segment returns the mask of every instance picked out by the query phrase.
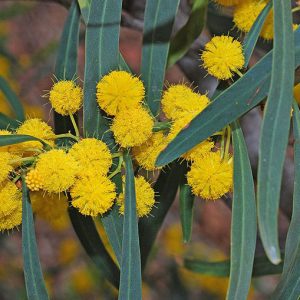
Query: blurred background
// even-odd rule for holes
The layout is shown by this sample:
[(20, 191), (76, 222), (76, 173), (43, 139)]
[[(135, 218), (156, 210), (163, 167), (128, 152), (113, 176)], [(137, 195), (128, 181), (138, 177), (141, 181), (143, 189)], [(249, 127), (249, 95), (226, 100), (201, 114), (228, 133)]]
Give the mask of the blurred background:
[[(199, 198), (195, 202), (193, 235), (191, 243), (183, 244), (179, 216), (178, 200), (175, 201), (166, 219), (146, 268), (143, 289), (143, 300), (163, 299), (225, 299), (228, 279), (196, 274), (189, 271), (183, 267), (183, 257), (198, 258), (207, 261), (219, 261), (230, 257), (230, 221), (231, 217), (230, 204), (230, 195), (225, 199), (213, 202), (205, 202)], [(43, 97), (52, 86), (57, 49), (70, 1), (65, 0), (15, 1), (0, 0), (0, 75), (7, 79), (10, 84), (23, 102), (28, 117), (39, 117), (52, 124), (53, 118), (47, 98)], [(36, 230), (41, 262), (47, 286), (51, 299), (61, 300), (66, 299), (116, 299), (116, 291), (103, 280), (83, 250), (73, 231), (66, 211), (62, 211), (58, 223), (36, 218)], [(172, 83), (183, 82), (193, 83), (201, 92), (211, 95), (218, 89), (225, 88), (229, 83), (225, 82), (218, 86), (218, 81), (208, 75), (200, 68), (199, 54), (204, 45), (213, 35), (227, 33), (236, 37), (243, 38), (242, 34), (235, 29), (231, 16), (233, 11), (209, 4), (206, 27), (185, 57), (167, 71), (166, 82)], [(20, 230), (0, 233), (0, 300), (26, 299), (22, 267)], [(132, 69), (138, 74), (140, 65), (143, 21), (144, 0), (124, 0), (120, 41), (121, 52)], [(291, 215), (293, 175), (292, 139), (287, 154), (283, 183), (280, 218), (280, 236), (283, 244)], [(254, 174), (256, 175), (259, 132), (262, 113), (261, 107), (257, 107), (245, 116), (242, 121)], [(266, 300), (278, 282), (278, 275), (259, 277), (253, 280), (249, 299)], [(192, 1), (182, 0), (174, 28), (174, 33), (187, 21)], [(79, 82), (83, 80), (84, 60), (84, 28), (82, 24), (80, 39), (78, 78)], [(251, 61), (252, 66), (272, 47), (272, 43), (260, 40)], [(10, 108), (0, 91), (0, 112), (13, 116)], [(258, 240), (257, 254), (264, 254)], [(99, 225), (100, 236), (105, 240), (103, 228)]]

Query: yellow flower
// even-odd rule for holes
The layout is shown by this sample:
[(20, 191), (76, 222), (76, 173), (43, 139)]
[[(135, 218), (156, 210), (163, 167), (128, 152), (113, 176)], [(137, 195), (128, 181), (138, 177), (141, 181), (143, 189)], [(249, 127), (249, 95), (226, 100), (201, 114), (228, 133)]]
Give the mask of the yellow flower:
[(43, 180), (43, 189), (50, 193), (59, 193), (65, 191), (72, 186), (75, 182), (75, 178), (78, 171), (78, 165), (76, 161), (72, 156), (67, 154), (62, 150), (53, 149), (47, 152), (40, 154), (36, 165), (36, 169), (40, 176)]
[(210, 152), (198, 159), (192, 164), (191, 169), (187, 174), (187, 179), (188, 183), (191, 187), (194, 194), (204, 199), (210, 200), (214, 200), (218, 199), (232, 189), (233, 171), (232, 160), (229, 161), (221, 159), (220, 151), (215, 152)]
[[(155, 194), (153, 189), (150, 184), (150, 183), (147, 182), (143, 176), (137, 176), (139, 177), (135, 177), (135, 181), (136, 203), (136, 208), (138, 217), (142, 217), (148, 215), (151, 211), (155, 203)], [(124, 215), (124, 193), (121, 193), (118, 198), (117, 201), (118, 205), (120, 206), (119, 210), (120, 214)]]
[(214, 147), (214, 142), (213, 142), (209, 139), (202, 142), (181, 156), (185, 159), (192, 162), (200, 158), (210, 152)]
[(58, 113), (62, 115), (68, 115), (73, 114), (81, 108), (83, 97), (83, 92), (81, 88), (74, 83), (76, 82), (69, 80), (65, 80), (56, 82), (50, 91), (49, 100), (54, 110)]
[(9, 230), (14, 228), (22, 223), (22, 203), (20, 200), (20, 203), (16, 209), (10, 214), (2, 217), (0, 217), (0, 231)]
[(246, 0), (212, 0), (219, 4), (225, 6), (233, 6), (238, 4), (242, 2), (243, 1), (248, 1)]
[(153, 133), (151, 137), (145, 142), (142, 145), (135, 147), (132, 149), (135, 160), (137, 161), (140, 166), (149, 171), (157, 169), (155, 165), (156, 160), (160, 152), (166, 147), (168, 142), (165, 135), (161, 132), (155, 132), (157, 133)]
[(21, 198), (22, 200), (22, 195), (20, 191), (13, 182), (7, 180), (0, 185), (0, 204), (1, 202), (0, 209), (0, 218), (9, 216), (16, 211), (21, 207), (22, 207), (22, 203)]
[(116, 141), (120, 145), (125, 148), (129, 147), (138, 146), (144, 143), (152, 134), (152, 129), (154, 125), (154, 121), (147, 111), (142, 107), (136, 107), (138, 108), (133, 108), (127, 111), (125, 110), (119, 112), (114, 119), (111, 128), (114, 134)]
[(0, 183), (7, 179), (10, 172), (13, 171), (13, 168), (10, 162), (14, 157), (11, 153), (7, 152), (0, 152)]
[(6, 99), (2, 91), (0, 91), (0, 112), (7, 116), (8, 116), (12, 117), (13, 115), (13, 114), (12, 110), (10, 106), (6, 100)]
[(300, 103), (300, 83), (298, 83), (298, 84), (294, 86), (294, 97), (299, 105)]
[(219, 79), (224, 80), (232, 78), (233, 73), (237, 71), (243, 67), (245, 59), (244, 58), (242, 46), (240, 42), (236, 40), (229, 36), (214, 36), (205, 46), (205, 48), (200, 58), (203, 60), (203, 65), (210, 75), (214, 76)]
[(97, 101), (99, 105), (107, 114), (112, 115), (116, 115), (120, 111), (129, 109), (137, 107), (143, 99), (145, 94), (145, 90), (142, 81), (138, 78), (125, 71), (113, 71), (102, 78), (97, 85)]
[(34, 191), (38, 191), (43, 188), (43, 178), (42, 178), (40, 173), (35, 169), (31, 169), (27, 174), (25, 179), (26, 183), (27, 186), (29, 190)]
[(101, 174), (105, 175), (109, 170), (112, 164), (112, 157), (107, 145), (103, 142), (94, 138), (88, 138), (80, 140), (80, 142), (73, 145), (69, 152), (69, 155), (73, 156), (78, 163), (81, 170), (87, 167), (92, 168), (96, 170)]
[(169, 87), (164, 93), (161, 101), (162, 105), (162, 109), (167, 118), (172, 119), (177, 119), (181, 117), (183, 113), (188, 113), (196, 111), (199, 112), (203, 110), (210, 102), (208, 98), (204, 95), (193, 92), (193, 90), (187, 86), (183, 84), (178, 84)]
[[(40, 119), (36, 118), (32, 118), (34, 119), (29, 119), (27, 120), (17, 128), (16, 133), (22, 135), (30, 135), (43, 140), (47, 143), (52, 147), (54, 146), (54, 141), (55, 135), (51, 127), (46, 123)], [(30, 142), (25, 142), (17, 145), (17, 146), (20, 150), (18, 151), (24, 151), (27, 149), (42, 149), (43, 147), (42, 143), (38, 141), (28, 141)]]
[[(268, 1), (262, 1), (254, 0), (250, 1), (242, 2), (237, 6), (235, 8), (233, 20), (238, 29), (244, 32), (248, 33), (259, 15), (266, 5), (267, 5)], [(264, 39), (269, 40), (273, 39), (273, 10), (271, 10), (266, 19), (260, 34)]]
[(98, 215), (102, 215), (111, 209), (112, 206), (116, 197), (115, 184), (105, 176), (98, 175), (94, 176), (91, 171), (87, 176), (83, 176), (75, 182), (74, 186), (71, 189), (72, 205), (79, 210), (81, 214), (85, 215), (89, 215), (95, 217)]
[(41, 192), (31, 192), (30, 197), (34, 213), (40, 218), (48, 223), (55, 229), (57, 229), (57, 224), (60, 223), (67, 213), (68, 203), (65, 194), (50, 193), (46, 193), (39, 191)]

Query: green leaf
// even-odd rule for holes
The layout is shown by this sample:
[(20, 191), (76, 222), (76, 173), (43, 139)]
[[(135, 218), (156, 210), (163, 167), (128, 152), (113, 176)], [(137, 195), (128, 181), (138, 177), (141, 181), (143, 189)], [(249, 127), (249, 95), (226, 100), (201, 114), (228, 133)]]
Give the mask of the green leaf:
[(2, 113), (0, 113), (0, 129), (12, 130), (16, 129), (19, 125), (19, 124), (16, 120), (12, 119), (11, 118), (7, 116)]
[(271, 0), (269, 2), (260, 13), (248, 34), (246, 36), (243, 43), (243, 49), (245, 58), (245, 62), (244, 66), (247, 67), (249, 63), (250, 59), (255, 47), (266, 18), (271, 9), (273, 4)]
[(295, 141), (294, 144), (294, 152), (295, 174), (294, 185), (293, 208), (292, 217), (288, 232), (286, 241), (283, 271), (279, 284), (273, 294), (273, 299), (279, 299), (286, 300), (298, 299), (300, 292), (300, 246), (299, 229), (300, 221), (299, 223), (300, 211), (300, 185), (299, 187), (300, 179), (300, 140), (300, 114), (298, 106), (296, 102), (294, 102), (293, 110), (293, 129)]
[(274, 12), (274, 44), (271, 83), (267, 102), (265, 108), (261, 132), (259, 153), (257, 198), (258, 220), (260, 235), (266, 253), (272, 263), (277, 264), (281, 261), (278, 240), (278, 213), (282, 173), (285, 157), (290, 125), (290, 115), (293, 97), (294, 73), (295, 60), (294, 41), (292, 25), (292, 18), (291, 5), (290, 1), (273, 0)]
[(161, 94), (163, 86), (170, 42), (170, 39), (174, 21), (177, 11), (179, 3), (179, 0), (147, 0), (146, 4), (144, 22), (143, 46), (142, 53), (142, 64), (141, 68), (142, 80), (144, 81), (146, 92), (146, 101), (153, 115), (157, 115), (159, 109)]
[(119, 279), (120, 273), (118, 268), (115, 264), (106, 250), (100, 237), (95, 226), (94, 222), (92, 218), (88, 216), (84, 216), (78, 212), (75, 208), (69, 206), (69, 215), (74, 229), (82, 245), (86, 252), (93, 261), (98, 268), (102, 275), (118, 289), (119, 283)]
[[(228, 260), (217, 262), (209, 262), (193, 259), (184, 259), (184, 267), (191, 271), (205, 275), (209, 275), (219, 277), (229, 277), (230, 273), (230, 260)], [(261, 276), (279, 274), (282, 272), (283, 264), (281, 263), (278, 265), (274, 265), (270, 263), (267, 257), (255, 257), (253, 265), (252, 277), (257, 277)]]
[(231, 236), (231, 252), (230, 271), (229, 288), (227, 292), (227, 299), (234, 299), (238, 300), (242, 299), (246, 299), (250, 288), (253, 263), (255, 252), (257, 232), (256, 219), (256, 209), (254, 185), (251, 167), (245, 142), (242, 130), (237, 120), (233, 125), (233, 134), (232, 132), (234, 151), (234, 185), (232, 211)]
[[(100, 78), (110, 71), (118, 68), (119, 60), (119, 39), (120, 23), (122, 4), (122, 0), (92, 0), (90, 1), (79, 1), (82, 14), (85, 14), (86, 22), (87, 26), (86, 31), (86, 47), (85, 64), (84, 87), (84, 97), (83, 114), (84, 132), (86, 136), (92, 136), (104, 140), (109, 146), (111, 150), (115, 145), (112, 134), (109, 130), (108, 122), (105, 114), (101, 112), (96, 101), (96, 85)], [(122, 226), (123, 218), (120, 218), (115, 208), (102, 219), (104, 227), (117, 258), (121, 258), (120, 247), (122, 239)], [(116, 174), (113, 179), (119, 191), (122, 189), (121, 176)], [(83, 9), (88, 9), (88, 18), (85, 10), (83, 13)]]
[(157, 235), (169, 210), (175, 199), (176, 194), (180, 183), (186, 173), (187, 167), (184, 163), (181, 164), (176, 162), (169, 165), (170, 166), (161, 172), (154, 186), (156, 206), (151, 212), (151, 218), (142, 218), (139, 222), (139, 231), (141, 251), (142, 269), (144, 269), (150, 252), (155, 241)]
[(4, 146), (8, 145), (17, 144), (24, 142), (31, 141), (38, 141), (42, 143), (43, 145), (47, 147), (48, 145), (42, 140), (32, 136), (26, 135), (4, 135), (0, 136), (0, 146)]
[[(268, 94), (270, 83), (270, 73), (272, 62), (272, 58), (273, 50), (263, 58), (240, 79), (218, 96), (211, 103), (206, 109), (194, 118), (186, 128), (182, 130), (170, 144), (160, 154), (156, 162), (157, 166), (162, 166), (174, 160), (198, 144), (237, 119), (261, 102)], [(300, 30), (295, 31), (295, 43), (296, 59), (295, 68), (300, 65)]]
[(35, 233), (33, 217), (32, 213), (32, 209), (29, 196), (29, 191), (26, 185), (24, 177), (22, 183), (22, 250), (24, 269), (24, 275), (27, 295), (28, 299), (37, 300), (42, 300), (49, 299), (47, 293), (39, 259)]
[(78, 2), (81, 12), (81, 14), (83, 18), (85, 23), (87, 24), (90, 10), (91, 2), (94, 0), (78, 0)]
[(15, 93), (10, 87), (8, 83), (4, 78), (0, 76), (0, 91), (2, 91), (6, 99), (10, 105), (18, 121), (22, 122), (25, 120), (25, 116), (23, 107), (20, 101)]
[(171, 41), (170, 45), (170, 49), (168, 57), (167, 66), (168, 67), (172, 66), (186, 54), (193, 43), (199, 36), (204, 28), (205, 22), (206, 13), (208, 1), (206, 0), (194, 0), (190, 16), (186, 24), (179, 30)]
[(182, 228), (183, 238), (183, 242), (186, 243), (190, 241), (192, 232), (193, 216), (194, 200), (195, 196), (192, 193), (191, 188), (187, 183), (186, 176), (184, 176), (180, 185), (179, 203), (180, 205), (180, 217)]
[(131, 158), (129, 153), (126, 153), (124, 157), (125, 167), (126, 171), (125, 174), (125, 204), (123, 233), (122, 254), (121, 265), (120, 286), (118, 299), (123, 300), (142, 299), (142, 290), (141, 267), (141, 263), (138, 228), (138, 219), (136, 211), (136, 198), (135, 183), (132, 163)]

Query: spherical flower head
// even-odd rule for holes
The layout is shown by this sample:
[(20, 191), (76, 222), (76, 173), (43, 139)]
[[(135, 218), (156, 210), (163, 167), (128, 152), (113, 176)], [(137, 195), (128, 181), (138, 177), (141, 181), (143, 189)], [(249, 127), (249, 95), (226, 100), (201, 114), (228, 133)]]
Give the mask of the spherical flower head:
[(241, 43), (229, 36), (214, 36), (205, 46), (205, 48), (200, 58), (203, 60), (203, 65), (209, 74), (219, 79), (224, 80), (232, 78), (233, 73), (237, 71), (243, 67), (245, 60)]
[(40, 192), (31, 192), (30, 195), (33, 211), (37, 216), (51, 225), (55, 229), (57, 228), (57, 224), (60, 223), (67, 213), (68, 206), (67, 197), (62, 193), (59, 194), (55, 193), (51, 193), (51, 194), (39, 191)]
[[(54, 141), (55, 135), (51, 127), (46, 123), (40, 119), (36, 118), (32, 118), (34, 119), (29, 119), (27, 120), (17, 128), (16, 133), (22, 135), (30, 135), (45, 141), (47, 143), (52, 147), (54, 146)], [(42, 149), (43, 147), (42, 143), (38, 141), (28, 141), (30, 142), (26, 142), (19, 144), (18, 145), (18, 149), (19, 147), (20, 151), (24, 151), (27, 149)]]
[(138, 106), (139, 106), (144, 97), (145, 93), (144, 85), (140, 79), (136, 77), (125, 71), (113, 71), (102, 78), (97, 85), (97, 101), (99, 105), (107, 114), (115, 116), (119, 111), (129, 110)]
[(194, 161), (189, 172), (187, 174), (187, 182), (191, 187), (194, 194), (204, 199), (209, 200), (214, 200), (218, 199), (232, 189), (233, 179), (233, 171), (232, 160), (226, 160), (221, 158), (220, 151), (215, 152), (211, 152)]
[(196, 93), (189, 87), (183, 84), (176, 84), (178, 85), (173, 85), (168, 88), (163, 94), (161, 103), (162, 105), (162, 109), (167, 118), (176, 120), (176, 119), (180, 118), (183, 113), (187, 113), (196, 111), (199, 112), (203, 110), (210, 102), (207, 96)]
[(22, 208), (22, 195), (20, 191), (14, 183), (8, 180), (6, 181), (1, 183), (0, 186), (0, 218), (9, 216), (10, 215), (14, 212), (21, 208)]
[(96, 170), (101, 174), (105, 175), (109, 170), (112, 164), (112, 157), (108, 147), (105, 143), (97, 139), (93, 138), (86, 138), (73, 145), (69, 151), (69, 155), (71, 155), (78, 163), (81, 170), (87, 167), (92, 168)]
[(43, 188), (43, 178), (42, 178), (40, 173), (35, 169), (31, 169), (27, 174), (25, 179), (26, 183), (27, 186), (29, 190), (34, 191), (38, 191)]
[(10, 162), (14, 157), (11, 153), (7, 152), (0, 152), (0, 167), (1, 165), (0, 172), (0, 183), (7, 179), (10, 172), (13, 171), (13, 167)]
[(75, 183), (76, 175), (78, 172), (78, 165), (76, 161), (72, 156), (67, 154), (61, 149), (54, 149), (47, 152), (40, 154), (36, 165), (36, 169), (43, 181), (42, 185), (44, 190), (50, 193), (59, 193), (67, 190)]
[(125, 148), (142, 145), (152, 134), (152, 129), (154, 125), (154, 121), (147, 111), (142, 107), (136, 107), (138, 108), (133, 108), (127, 111), (125, 110), (119, 112), (114, 119), (111, 128), (114, 134), (116, 141), (120, 145)]
[(242, 2), (243, 1), (248, 1), (246, 0), (212, 0), (219, 4), (223, 6), (233, 6), (238, 4)]
[(202, 142), (181, 156), (185, 159), (192, 162), (211, 152), (211, 151), (214, 147), (214, 142), (213, 142), (209, 139)]
[(133, 155), (135, 159), (139, 165), (140, 166), (146, 170), (151, 171), (157, 169), (158, 169), (155, 165), (156, 160), (160, 152), (166, 147), (168, 142), (165, 135), (161, 132), (156, 132), (152, 134), (152, 135), (148, 140), (141, 145), (132, 148)]
[(65, 116), (68, 115), (73, 114), (79, 110), (82, 104), (83, 96), (83, 92), (81, 88), (75, 84), (75, 82), (71, 80), (62, 80), (64, 81), (59, 81), (54, 84), (51, 89), (49, 95), (49, 100), (54, 110), (58, 113)]
[(102, 215), (109, 211), (113, 205), (114, 201), (116, 197), (115, 184), (111, 181), (105, 176), (100, 176), (98, 175), (94, 177), (88, 176), (84, 176), (77, 180), (73, 187), (71, 189), (72, 205), (79, 210), (80, 214), (87, 215), (94, 217), (98, 215)]
[(10, 214), (2, 217), (0, 217), (0, 229), (1, 233), (3, 231), (12, 229), (22, 223), (22, 207), (21, 202), (22, 204), (21, 200), (20, 203), (16, 209)]
[[(261, 12), (264, 8), (267, 5), (268, 1), (263, 1), (256, 0), (252, 1), (248, 1), (242, 2), (238, 5), (235, 8), (233, 17), (233, 21), (239, 30), (248, 33)], [(260, 34), (262, 37), (268, 40), (273, 39), (273, 10), (271, 10), (266, 19)]]
[[(136, 203), (136, 209), (138, 217), (140, 217), (147, 216), (151, 211), (155, 203), (155, 193), (149, 182), (147, 182), (143, 176), (137, 176), (139, 177), (135, 177), (135, 181)], [(118, 198), (116, 203), (120, 206), (119, 210), (120, 214), (124, 215), (124, 193), (121, 193)]]

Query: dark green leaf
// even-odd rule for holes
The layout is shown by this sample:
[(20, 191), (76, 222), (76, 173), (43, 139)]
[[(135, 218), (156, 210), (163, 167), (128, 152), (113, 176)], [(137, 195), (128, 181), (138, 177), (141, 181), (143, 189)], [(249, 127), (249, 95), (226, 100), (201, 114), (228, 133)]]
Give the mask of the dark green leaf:
[(23, 177), (22, 184), (22, 246), (22, 250), (24, 269), (24, 275), (27, 295), (28, 299), (37, 300), (42, 300), (49, 299), (47, 293), (39, 259), (35, 233), (33, 217), (32, 213), (32, 209), (29, 196), (29, 191), (27, 188), (24, 178)]
[[(206, 109), (193, 119), (189, 125), (179, 133), (176, 137), (159, 156), (156, 162), (157, 166), (162, 166), (174, 160), (198, 144), (237, 119), (261, 102), (268, 94), (270, 83), (270, 73), (272, 62), (272, 57), (273, 51), (271, 51), (252, 68), (240, 79), (218, 96)], [(295, 31), (295, 44), (296, 58), (295, 67), (300, 66), (300, 30)]]
[(126, 173), (125, 174), (125, 198), (124, 202), (125, 207), (124, 218), (123, 235), (122, 252), (121, 267), (120, 286), (118, 299), (123, 300), (142, 299), (142, 290), (141, 267), (141, 263), (138, 228), (138, 219), (136, 211), (136, 200), (135, 183), (132, 162), (129, 153), (126, 153), (124, 157)]
[[(223, 261), (217, 262), (208, 262), (199, 260), (191, 259), (184, 259), (184, 266), (191, 271), (205, 275), (209, 275), (219, 277), (229, 277), (230, 271), (230, 260)], [(283, 264), (281, 263), (278, 265), (274, 265), (270, 263), (267, 257), (255, 257), (253, 267), (252, 277), (255, 277), (268, 275), (279, 274), (282, 272)]]
[(31, 141), (37, 141), (41, 142), (44, 146), (48, 146), (47, 145), (44, 141), (39, 139), (32, 136), (26, 135), (3, 135), (1, 136), (0, 137), (0, 146), (4, 146), (8, 145), (17, 144), (24, 142)]
[(90, 10), (90, 8), (91, 2), (94, 0), (78, 0), (78, 3), (80, 7), (82, 17), (83, 17), (85, 23), (87, 24)]
[(187, 183), (185, 175), (180, 185), (180, 192), (179, 196), (180, 210), (180, 216), (182, 228), (183, 238), (183, 242), (186, 243), (190, 241), (192, 232), (193, 216), (194, 200), (195, 196), (192, 193), (191, 188)]
[(234, 164), (234, 185), (232, 211), (231, 236), (231, 254), (230, 271), (229, 288), (227, 294), (227, 299), (235, 299), (237, 300), (246, 299), (250, 288), (253, 263), (255, 252), (257, 231), (256, 220), (256, 208), (254, 186), (251, 167), (245, 142), (242, 130), (237, 120), (233, 126)]
[(281, 261), (278, 240), (278, 213), (282, 173), (288, 139), (290, 124), (290, 115), (293, 97), (295, 54), (292, 21), (291, 2), (278, 0), (273, 0), (274, 14), (274, 44), (271, 81), (270, 89), (267, 102), (265, 108), (261, 132), (259, 153), (257, 199), (258, 221), (260, 235), (265, 251), (271, 262), (277, 264)]
[(247, 67), (249, 63), (250, 59), (255, 47), (266, 18), (272, 7), (272, 1), (269, 1), (269, 2), (264, 8), (259, 15), (248, 34), (247, 34), (243, 43), (243, 49), (245, 58), (245, 62), (244, 66)]
[(15, 129), (19, 126), (19, 124), (16, 120), (12, 119), (11, 118), (7, 116), (2, 113), (0, 113), (0, 129), (14, 130)]
[(174, 21), (178, 8), (179, 0), (147, 0), (146, 5), (144, 23), (143, 45), (142, 56), (142, 64), (141, 68), (142, 78), (144, 82), (146, 91), (146, 100), (153, 115), (156, 115), (159, 109), (161, 94), (163, 86), (170, 42), (170, 39)]
[(98, 268), (102, 275), (118, 289), (119, 283), (119, 277), (120, 275), (119, 270), (115, 264), (106, 250), (100, 237), (95, 226), (94, 222), (92, 218), (88, 216), (84, 216), (78, 212), (75, 208), (69, 206), (69, 213), (72, 224), (75, 231), (82, 245), (86, 252), (93, 261)]
[(208, 1), (206, 0), (194, 0), (190, 16), (186, 24), (179, 30), (171, 41), (169, 55), (168, 54), (167, 68), (173, 65), (185, 55), (194, 41), (198, 38), (202, 31), (204, 27), (205, 23), (206, 12)]
[(161, 172), (154, 186), (154, 188), (156, 195), (155, 199), (156, 201), (156, 206), (151, 212), (151, 217), (147, 218), (142, 218), (139, 223), (139, 231), (141, 251), (142, 263), (142, 269), (144, 269), (150, 252), (155, 241), (157, 235), (170, 208), (174, 201), (180, 182), (184, 176), (186, 172), (187, 168), (185, 164), (181, 164), (176, 162), (172, 164), (167, 168)]
[(20, 101), (15, 93), (10, 87), (6, 80), (4, 78), (0, 76), (0, 91), (2, 91), (6, 99), (10, 105), (14, 113), (17, 120), (21, 122), (22, 122), (25, 120), (25, 116), (23, 107)]

